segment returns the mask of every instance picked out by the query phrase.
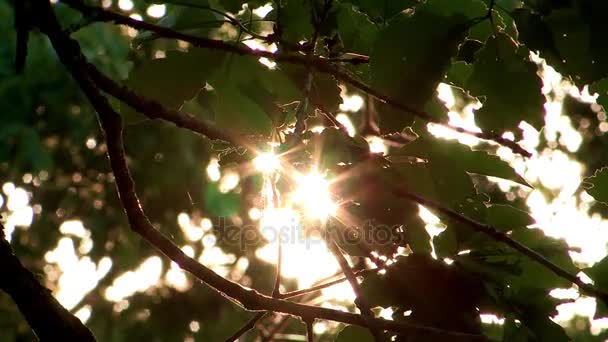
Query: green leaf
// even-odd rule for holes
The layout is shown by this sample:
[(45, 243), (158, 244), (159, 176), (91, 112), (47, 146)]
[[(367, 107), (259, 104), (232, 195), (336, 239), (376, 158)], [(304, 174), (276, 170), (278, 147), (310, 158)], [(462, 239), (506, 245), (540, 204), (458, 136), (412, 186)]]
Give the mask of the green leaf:
[(550, 27), (543, 22), (543, 17), (540, 15), (524, 8), (516, 8), (511, 14), (517, 26), (519, 34), (519, 41), (525, 44), (531, 51), (540, 51), (551, 65), (559, 64), (563, 63), (559, 57), (560, 53), (555, 43)]
[[(540, 229), (519, 228), (512, 231), (511, 238), (530, 248), (539, 253), (552, 262), (571, 274), (577, 274), (579, 270), (577, 269), (569, 255), (569, 248), (565, 241), (546, 236)], [(558, 288), (568, 288), (571, 284), (569, 281), (562, 278), (538, 263), (527, 258), (522, 257), (519, 264), (522, 271), (521, 275), (513, 278), (511, 284), (516, 288), (522, 287), (543, 288), (547, 289)]]
[(495, 204), (490, 206), (486, 210), (486, 222), (501, 231), (506, 231), (511, 230), (514, 228), (524, 228), (534, 223), (536, 221), (528, 213), (508, 205), (499, 205)]
[(446, 229), (438, 235), (434, 237), (432, 241), (435, 252), (438, 258), (442, 259), (448, 257), (452, 257), (456, 255), (460, 250), (458, 245), (457, 234), (453, 229)]
[(335, 22), (336, 28), (343, 46), (344, 52), (352, 52), (365, 55), (369, 55), (372, 46), (378, 34), (378, 29), (369, 19), (366, 15), (356, 10), (352, 5), (346, 4), (339, 4), (333, 8), (330, 17)]
[(373, 159), (347, 167), (341, 172), (351, 172), (358, 177), (347, 177), (334, 185), (335, 194), (354, 203), (353, 207), (349, 208), (348, 214), (361, 225), (366, 222), (371, 222), (375, 225), (383, 225), (389, 227), (407, 225), (413, 218), (417, 217), (419, 211), (416, 204), (402, 199), (396, 196), (393, 191), (394, 187), (401, 186), (402, 178), (391, 169), (384, 167), (385, 163), (380, 160)]
[(366, 275), (361, 283), (361, 292), (366, 301), (373, 307), (379, 306), (385, 308), (398, 305), (398, 300), (393, 292), (387, 290), (389, 284), (384, 275), (374, 273)]
[[(438, 242), (440, 246), (453, 248), (453, 243), (457, 248), (446, 251), (457, 252), (469, 249), (473, 249), (487, 245), (492, 240), (485, 235), (472, 229), (470, 225), (460, 221), (438, 213), (439, 218), (448, 228), (434, 240)], [(486, 218), (486, 197), (483, 195), (476, 195), (467, 198), (457, 203), (451, 205), (453, 209), (461, 215), (479, 222), (484, 222)], [(448, 255), (449, 258), (455, 255)]]
[[(423, 110), (426, 104), (434, 97), (437, 86), (443, 79), (445, 73), (450, 65), (451, 58), (455, 56), (458, 50), (458, 44), (464, 39), (468, 17), (465, 11), (461, 12), (443, 11), (442, 7), (438, 5), (443, 0), (431, 0), (425, 4), (418, 6), (414, 13), (402, 13), (398, 15), (391, 21), (389, 26), (380, 33), (370, 55), (370, 68), (372, 85), (385, 94), (400, 101), (404, 105), (417, 110)], [(413, 116), (383, 104), (378, 104), (380, 127), (385, 132), (397, 132), (413, 123)]]
[(392, 0), (388, 1), (370, 0), (346, 0), (359, 8), (359, 10), (365, 13), (374, 21), (380, 23), (388, 21), (394, 16), (406, 9), (411, 8), (419, 3), (419, 0)]
[(232, 13), (237, 13), (242, 10), (243, 4), (247, 4), (248, 8), (252, 10), (262, 6), (269, 2), (266, 0), (250, 0), (246, 1), (236, 0), (221, 0), (217, 2), (223, 7), (223, 8)]
[(473, 66), (467, 62), (461, 61), (455, 61), (451, 66), (446, 75), (446, 80), (451, 84), (458, 87), (462, 87), (466, 85), (466, 83), (470, 77), (473, 72)]
[[(225, 19), (222, 15), (200, 7), (212, 7), (208, 0), (203, 0), (189, 1), (187, 0), (177, 0), (179, 6), (170, 7), (167, 13), (157, 24), (161, 26), (170, 28), (177, 31), (203, 37), (208, 36), (210, 31), (220, 27)], [(133, 45), (138, 46), (150, 40), (158, 38), (157, 34), (147, 31), (140, 31), (133, 41)], [(171, 1), (164, 1), (170, 4)]]
[(585, 178), (583, 185), (587, 193), (592, 196), (595, 200), (604, 204), (608, 205), (608, 166), (596, 171), (592, 177)]
[[(188, 52), (168, 51), (166, 57), (144, 61), (133, 69), (125, 83), (128, 87), (145, 96), (155, 100), (172, 109), (179, 109), (185, 101), (193, 98), (205, 84), (205, 79), (216, 66), (213, 51), (195, 49)], [(128, 123), (132, 123), (143, 120), (144, 116), (126, 105), (122, 105), (120, 111), (124, 121)]]
[(375, 340), (369, 329), (357, 326), (350, 325), (343, 328), (338, 334), (334, 342), (371, 342), (375, 341)]
[[(340, 95), (340, 89), (337, 81), (333, 76), (323, 73), (314, 73), (309, 95), (310, 103), (309, 110), (311, 111), (307, 114), (313, 115), (312, 108), (318, 108), (328, 112), (335, 112), (339, 110), (339, 106), (342, 102)], [(306, 91), (308, 76), (308, 72), (307, 68), (301, 66), (285, 64), (280, 66), (279, 70), (283, 71), (292, 81), (301, 94), (298, 100), (302, 100)]]
[(301, 93), (289, 77), (279, 69), (272, 70), (258, 61), (255, 57), (247, 56), (225, 55), (222, 60), (220, 67), (216, 67), (208, 82), (211, 86), (208, 104), (214, 116), (216, 125), (220, 128), (230, 128), (244, 133), (269, 135), (273, 127), (281, 126), (285, 120), (286, 114), (281, 105), (301, 99)]
[[(600, 289), (604, 291), (608, 291), (608, 257), (605, 257), (591, 267), (584, 269), (584, 273), (588, 275), (593, 281), (595, 286)], [(603, 300), (598, 299), (596, 306), (596, 312), (593, 319), (600, 319), (598, 318), (608, 317), (608, 307), (607, 303)]]
[(405, 226), (405, 239), (413, 252), (421, 254), (429, 254), (432, 252), (431, 239), (425, 227), (425, 223), (418, 219), (410, 223)]
[(556, 323), (546, 316), (535, 316), (531, 317), (528, 317), (523, 320), (523, 324), (527, 326), (532, 332), (530, 340), (537, 341), (543, 341), (568, 342), (573, 340), (569, 337), (566, 333), (563, 327)]
[(441, 261), (436, 260), (427, 254), (414, 254), (407, 256), (399, 256), (394, 263), (388, 266), (385, 275), (372, 275), (365, 277), (361, 285), (362, 295), (371, 305), (391, 306), (407, 310), (414, 310), (409, 319), (420, 324), (431, 325), (445, 329), (473, 332), (480, 330), (478, 319), (479, 313), (476, 308), (477, 303), (484, 295), (484, 291), (476, 278), (470, 276), (457, 265), (449, 266)]
[(287, 0), (279, 2), (281, 3), (280, 10), (274, 9), (273, 11), (277, 17), (277, 24), (279, 25), (282, 38), (292, 43), (298, 43), (301, 41), (308, 41), (313, 35), (314, 30), (313, 26), (311, 0)]
[(397, 163), (398, 168), (401, 173), (406, 184), (411, 185), (411, 189), (430, 198), (446, 203), (459, 203), (467, 198), (475, 197), (476, 193), (469, 175), (470, 173), (507, 179), (524, 185), (528, 185), (523, 178), (516, 173), (508, 164), (497, 157), (482, 151), (476, 151), (455, 141), (451, 141), (427, 137), (421, 137), (397, 151), (389, 155), (389, 159), (397, 161), (405, 156), (419, 158), (425, 160), (425, 164)]
[(514, 17), (519, 31), (523, 33), (519, 38), (532, 48), (540, 51), (541, 57), (546, 58), (551, 66), (564, 75), (570, 77), (579, 88), (608, 76), (608, 47), (602, 42), (608, 33), (608, 29), (604, 24), (603, 14), (608, 10), (608, 3), (601, 1), (591, 1), (569, 2), (562, 5), (553, 7), (551, 2), (542, 0), (543, 5), (537, 10), (540, 14), (536, 14), (528, 10), (522, 9), (514, 11)]
[[(584, 273), (588, 275), (593, 281), (595, 286), (600, 289), (604, 291), (608, 291), (608, 257), (604, 257), (603, 259), (596, 263), (591, 267), (584, 269)], [(598, 299), (597, 304), (596, 312), (594, 318), (599, 319), (597, 318), (608, 317), (608, 311), (607, 304), (602, 300)]]
[(605, 112), (608, 108), (608, 78), (604, 78), (594, 83), (589, 86), (589, 90), (591, 94), (595, 93), (599, 94), (597, 99), (596, 102), (603, 107)]
[(309, 144), (307, 144), (310, 150), (311, 155), (315, 155), (315, 150), (321, 149), (318, 159), (320, 170), (323, 170), (334, 167), (339, 163), (343, 163), (347, 165), (355, 163), (369, 156), (369, 145), (362, 137), (351, 137), (341, 130), (336, 128), (326, 128), (319, 134), (313, 134)]
[[(444, 16), (463, 15), (469, 20), (479, 20), (486, 16), (488, 9), (482, 0), (435, 0), (427, 2), (428, 6), (435, 12)], [(495, 15), (494, 21), (493, 23), (488, 20), (482, 20), (473, 25), (469, 22), (465, 23), (469, 27), (468, 38), (485, 41), (490, 36), (494, 33), (495, 29), (493, 25), (502, 26), (502, 21), (500, 17)]]
[(466, 88), (471, 91), (472, 96), (485, 96), (482, 108), (475, 112), (475, 120), (483, 131), (499, 134), (507, 130), (516, 132), (520, 121), (525, 121), (540, 130), (544, 123), (544, 98), (541, 92), (542, 82), (537, 75), (537, 66), (529, 60), (527, 49), (518, 47), (516, 42), (504, 34), (499, 34), (488, 40), (485, 47), (477, 53), (477, 59), (473, 65), (473, 72), (468, 81)]

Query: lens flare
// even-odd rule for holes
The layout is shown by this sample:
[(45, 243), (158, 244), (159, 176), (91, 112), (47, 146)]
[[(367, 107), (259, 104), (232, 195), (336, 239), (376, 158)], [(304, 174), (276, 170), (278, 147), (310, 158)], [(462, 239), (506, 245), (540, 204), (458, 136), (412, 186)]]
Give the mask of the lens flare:
[(281, 164), (278, 156), (272, 153), (262, 153), (253, 160), (254, 165), (257, 170), (264, 173), (271, 173), (280, 169), (281, 168)]
[(292, 200), (303, 208), (306, 215), (309, 217), (316, 219), (325, 220), (330, 216), (336, 214), (336, 205), (332, 199), (329, 189), (330, 182), (322, 175), (316, 172), (312, 172), (308, 174), (297, 176), (296, 181), (297, 186), (292, 196)]

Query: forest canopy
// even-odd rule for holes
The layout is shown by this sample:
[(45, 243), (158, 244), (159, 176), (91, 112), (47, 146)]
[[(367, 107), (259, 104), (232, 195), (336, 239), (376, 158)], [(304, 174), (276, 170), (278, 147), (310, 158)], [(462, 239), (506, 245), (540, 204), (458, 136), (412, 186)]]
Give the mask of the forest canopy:
[(607, 1), (579, 0), (0, 0), (0, 229), (0, 340), (5, 341), (486, 341), (604, 341), (608, 336), (608, 50)]

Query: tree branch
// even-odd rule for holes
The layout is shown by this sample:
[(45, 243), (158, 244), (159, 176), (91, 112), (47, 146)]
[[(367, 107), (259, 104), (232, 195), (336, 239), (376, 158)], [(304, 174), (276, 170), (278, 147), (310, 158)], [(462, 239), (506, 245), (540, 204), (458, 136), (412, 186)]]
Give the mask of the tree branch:
[[(340, 266), (352, 289), (356, 296), (355, 303), (365, 319), (369, 320), (374, 318), (373, 313), (365, 298), (362, 295), (358, 281), (348, 262), (337, 245), (334, 241), (330, 233), (325, 230), (325, 240), (330, 250), (334, 255)], [(377, 329), (370, 326), (370, 331), (376, 342), (383, 341), (385, 340), (382, 332)]]
[[(311, 287), (306, 289), (298, 290), (281, 294), (279, 298), (286, 299), (297, 297), (324, 289), (343, 282), (347, 280), (346, 276), (335, 280), (331, 281)], [(374, 268), (372, 269), (361, 270), (354, 273), (354, 277), (358, 277), (378, 272), (382, 268)]]
[(99, 91), (87, 73), (89, 68), (78, 43), (69, 37), (62, 29), (48, 0), (29, 0), (36, 6), (34, 24), (48, 37), (60, 60), (79, 85), (97, 113), (106, 138), (107, 151), (119, 197), (132, 230), (182, 268), (224, 296), (250, 311), (271, 311), (301, 317), (311, 317), (330, 320), (381, 330), (388, 330), (405, 334), (414, 333), (443, 338), (447, 336), (465, 341), (474, 340), (487, 340), (485, 336), (455, 332), (403, 322), (398, 322), (376, 318), (365, 318), (357, 314), (301, 304), (270, 297), (222, 277), (187, 255), (176, 245), (153, 226), (143, 211), (135, 190), (135, 185), (127, 165), (123, 143), (121, 117), (113, 109), (107, 100)]
[(230, 337), (226, 339), (226, 342), (233, 342), (238, 340), (239, 338), (250, 330), (254, 328), (258, 321), (262, 319), (267, 313), (268, 315), (268, 311), (264, 312), (264, 311), (260, 312), (259, 312), (253, 317), (240, 329), (236, 332)]
[(307, 342), (314, 342), (314, 334), (313, 329), (314, 319), (310, 319), (306, 321), (305, 320), (306, 328), (306, 338)]
[(415, 116), (427, 122), (438, 124), (457, 132), (474, 136), (480, 139), (493, 141), (512, 150), (517, 153), (530, 158), (531, 154), (513, 141), (503, 138), (499, 135), (480, 132), (475, 132), (448, 124), (443, 122), (424, 111), (415, 109), (378, 91), (332, 64), (329, 59), (298, 54), (279, 54), (261, 50), (253, 50), (243, 46), (230, 44), (223, 41), (189, 35), (167, 28), (141, 21), (98, 7), (86, 5), (78, 0), (62, 0), (62, 2), (72, 7), (87, 16), (92, 16), (101, 21), (125, 25), (135, 29), (152, 31), (162, 37), (186, 41), (196, 47), (220, 50), (241, 55), (248, 55), (267, 58), (276, 62), (282, 62), (303, 65), (334, 76), (338, 80), (354, 87), (397, 109)]
[(229, 130), (219, 130), (210, 123), (185, 112), (171, 109), (166, 107), (157, 101), (143, 96), (125, 86), (119, 84), (106, 76), (102, 73), (93, 65), (87, 62), (86, 65), (87, 73), (100, 89), (132, 107), (139, 112), (151, 119), (161, 119), (172, 123), (179, 127), (187, 129), (205, 136), (210, 139), (224, 140), (239, 145), (253, 145), (246, 138), (236, 133)]
[(14, 253), (4, 234), (4, 226), (0, 222), (0, 265), (2, 265), (2, 275), (0, 275), (0, 290), (4, 291), (12, 298), (39, 340), (44, 341), (96, 341), (94, 335), (81, 321), (61, 305), (47, 288), (41, 285), (34, 275), (28, 269), (24, 267)]
[(406, 188), (396, 186), (393, 191), (396, 195), (422, 205), (428, 208), (433, 209), (448, 217), (471, 227), (476, 231), (487, 235), (494, 240), (505, 244), (544, 266), (558, 276), (569, 281), (578, 286), (582, 292), (600, 299), (608, 306), (608, 294), (592, 285), (584, 283), (580, 278), (557, 265), (539, 253), (511, 238), (498, 230), (493, 226), (481, 223), (462, 215), (454, 210), (445, 207), (440, 204), (428, 199), (422, 197), (407, 190)]

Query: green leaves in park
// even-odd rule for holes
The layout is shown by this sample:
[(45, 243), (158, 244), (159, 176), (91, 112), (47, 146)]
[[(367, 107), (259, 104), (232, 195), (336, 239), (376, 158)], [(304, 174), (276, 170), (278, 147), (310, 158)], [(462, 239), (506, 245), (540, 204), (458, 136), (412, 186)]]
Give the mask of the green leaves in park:
[(597, 170), (593, 176), (585, 179), (583, 185), (588, 194), (594, 197), (597, 201), (608, 205), (608, 169), (607, 167)]

